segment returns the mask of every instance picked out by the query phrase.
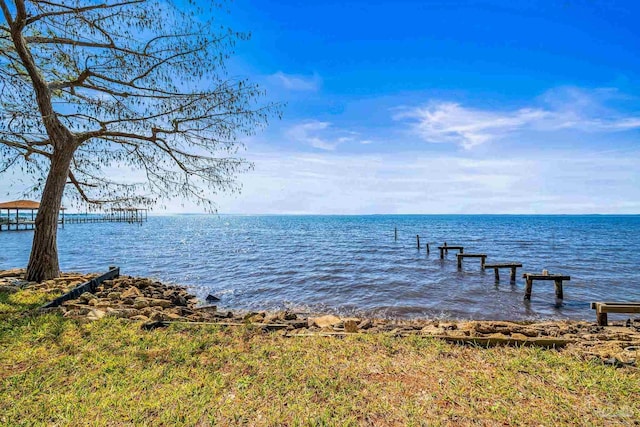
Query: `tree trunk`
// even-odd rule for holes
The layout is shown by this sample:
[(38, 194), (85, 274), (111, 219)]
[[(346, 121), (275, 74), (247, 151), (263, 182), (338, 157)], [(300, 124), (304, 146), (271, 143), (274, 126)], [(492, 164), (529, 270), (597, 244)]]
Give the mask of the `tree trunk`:
[(57, 248), (57, 238), (58, 220), (64, 188), (68, 177), (70, 165), (74, 153), (73, 149), (66, 147), (62, 149), (55, 149), (52, 155), (50, 168), (35, 221), (35, 229), (31, 253), (27, 271), (26, 280), (38, 282), (55, 278), (60, 275)]

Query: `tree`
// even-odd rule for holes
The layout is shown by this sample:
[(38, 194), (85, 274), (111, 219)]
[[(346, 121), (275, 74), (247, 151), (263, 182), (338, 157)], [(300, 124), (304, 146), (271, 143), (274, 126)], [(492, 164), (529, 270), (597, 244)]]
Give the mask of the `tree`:
[[(38, 177), (33, 190), (42, 194), (27, 272), (27, 280), (39, 281), (57, 277), (59, 273), (56, 239), (58, 216), (65, 187), (70, 188), (66, 195), (74, 202), (103, 207), (136, 204), (150, 205), (171, 197), (187, 197), (212, 207), (208, 194), (238, 190), (235, 177), (252, 166), (237, 156), (240, 136), (251, 134), (279, 111), (275, 104), (255, 105), (263, 93), (257, 86), (243, 79), (231, 77), (225, 65), (237, 41), (248, 39), (248, 34), (234, 32), (210, 18), (220, 8), (214, 5), (206, 11), (192, 3), (184, 10), (167, 0), (0, 0), (0, 5), (5, 22), (0, 28), (0, 156), (0, 173), (17, 167)], [(129, 167), (141, 171), (143, 179), (136, 181), (117, 177), (117, 171)]]

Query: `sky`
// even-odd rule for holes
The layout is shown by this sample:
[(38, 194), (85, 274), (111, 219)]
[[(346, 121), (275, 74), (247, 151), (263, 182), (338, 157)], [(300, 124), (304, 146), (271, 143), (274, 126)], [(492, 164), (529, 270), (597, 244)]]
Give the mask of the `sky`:
[[(251, 41), (240, 43), (229, 65), (231, 72), (260, 84), (267, 92), (264, 102), (283, 102), (283, 119), (272, 119), (267, 129), (243, 141), (247, 148), (242, 155), (255, 163), (255, 170), (238, 178), (243, 188), (241, 195), (217, 195), (214, 199), (220, 213), (257, 214), (387, 214), (416, 213), (539, 214), (640, 213), (640, 57), (639, 2), (607, 0), (485, 1), (424, 0), (420, 1), (291, 1), (235, 0), (220, 19), (239, 31), (251, 31)], [(199, 208), (187, 201), (174, 200), (159, 212), (199, 212)], [(3, 180), (0, 191), (11, 193), (17, 187)]]

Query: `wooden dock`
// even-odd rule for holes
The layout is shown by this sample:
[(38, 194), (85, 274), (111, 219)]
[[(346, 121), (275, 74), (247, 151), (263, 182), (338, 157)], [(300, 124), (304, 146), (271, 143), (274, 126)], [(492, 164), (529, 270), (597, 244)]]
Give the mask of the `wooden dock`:
[[(116, 222), (141, 223), (148, 221), (148, 210), (143, 208), (115, 208), (105, 213), (65, 214), (64, 206), (60, 211), (58, 222), (63, 228), (65, 224), (96, 223)], [(0, 203), (0, 231), (22, 231), (35, 229), (35, 220), (39, 206), (38, 202), (26, 200), (19, 200), (5, 203)]]
[(74, 214), (66, 216), (65, 223), (69, 224), (90, 223), (122, 222), (133, 223), (139, 223), (146, 222), (148, 219), (147, 209), (132, 209), (127, 211), (119, 210), (101, 214)]

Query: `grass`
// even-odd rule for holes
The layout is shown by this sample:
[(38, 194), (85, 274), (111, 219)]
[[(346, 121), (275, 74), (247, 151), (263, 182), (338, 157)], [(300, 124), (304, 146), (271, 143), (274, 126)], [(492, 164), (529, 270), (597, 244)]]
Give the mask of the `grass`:
[(323, 337), (286, 338), (276, 334), (264, 334), (247, 327), (225, 329), (213, 326), (173, 326), (152, 331), (142, 331), (138, 324), (108, 317), (90, 324), (67, 319), (58, 315), (22, 316), (15, 314), (36, 304), (37, 296), (20, 294), (0, 295), (0, 352), (0, 425), (275, 425), (305, 426), (410, 425), (636, 425), (640, 415), (640, 374), (634, 369), (615, 369), (598, 363), (581, 360), (563, 352), (530, 348), (484, 348), (461, 346), (418, 337), (398, 338), (381, 334), (361, 334), (340, 339)]

